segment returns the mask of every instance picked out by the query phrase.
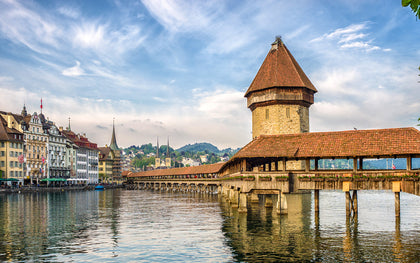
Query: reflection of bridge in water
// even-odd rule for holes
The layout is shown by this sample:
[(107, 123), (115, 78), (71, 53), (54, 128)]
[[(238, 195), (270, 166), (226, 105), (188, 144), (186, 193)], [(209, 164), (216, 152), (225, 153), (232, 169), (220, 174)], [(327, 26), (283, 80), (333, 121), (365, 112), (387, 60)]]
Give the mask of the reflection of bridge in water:
[[(348, 216), (356, 216), (358, 212), (357, 190), (392, 190), (395, 194), (395, 212), (398, 217), (400, 213), (400, 191), (420, 196), (419, 167), (413, 167), (413, 160), (417, 161), (420, 156), (420, 132), (413, 128), (369, 130), (266, 136), (260, 136), (244, 147), (229, 161), (225, 163), (192, 167), (156, 170), (136, 173), (129, 176), (128, 187), (134, 189), (161, 189), (185, 191), (204, 191), (217, 192), (227, 198), (233, 207), (237, 207), (239, 212), (247, 212), (249, 202), (258, 202), (261, 198), (265, 203), (265, 207), (273, 207), (278, 214), (287, 213), (288, 207), (287, 194), (305, 191), (314, 190), (315, 212), (319, 212), (319, 190), (343, 190), (346, 197), (346, 210)], [(363, 164), (365, 159), (380, 159), (383, 158), (405, 159), (406, 169), (372, 170), (365, 170)], [(342, 159), (351, 164), (352, 169), (342, 169), (330, 170), (320, 169), (318, 163), (325, 159), (337, 160)]]

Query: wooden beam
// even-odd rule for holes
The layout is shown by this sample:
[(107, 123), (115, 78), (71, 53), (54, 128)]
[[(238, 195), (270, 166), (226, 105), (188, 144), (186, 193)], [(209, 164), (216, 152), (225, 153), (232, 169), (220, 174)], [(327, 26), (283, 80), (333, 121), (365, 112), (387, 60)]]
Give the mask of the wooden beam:
[(357, 170), (357, 165), (358, 159), (357, 158), (353, 158), (353, 172), (357, 172), (358, 168)]
[(305, 172), (309, 172), (310, 168), (310, 159), (305, 159)]
[(407, 158), (407, 165), (406, 169), (409, 171), (410, 170), (412, 170), (412, 158), (413, 157), (409, 156)]

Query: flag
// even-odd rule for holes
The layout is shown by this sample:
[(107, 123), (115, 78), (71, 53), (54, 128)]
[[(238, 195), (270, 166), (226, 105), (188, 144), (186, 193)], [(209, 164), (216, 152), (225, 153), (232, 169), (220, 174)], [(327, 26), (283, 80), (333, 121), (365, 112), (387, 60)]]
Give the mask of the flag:
[(41, 99), (41, 106), (40, 104), (41, 111), (43, 107), (42, 102), (42, 97)]
[(19, 163), (22, 163), (20, 164), (24, 163), (24, 155), (22, 154), (18, 156), (18, 159)]
[(393, 163), (392, 165), (392, 169), (396, 169), (396, 167)]
[(42, 163), (45, 163), (45, 159), (42, 155)]

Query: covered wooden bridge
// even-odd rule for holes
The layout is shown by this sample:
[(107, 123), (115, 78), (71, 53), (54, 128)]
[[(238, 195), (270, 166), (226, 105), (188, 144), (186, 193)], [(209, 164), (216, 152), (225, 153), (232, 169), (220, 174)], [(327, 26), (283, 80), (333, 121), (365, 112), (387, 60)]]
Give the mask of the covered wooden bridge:
[[(284, 201), (284, 193), (290, 193), (305, 190), (315, 190), (315, 210), (318, 209), (319, 190), (342, 190), (346, 192), (348, 213), (357, 212), (357, 190), (375, 190), (392, 189), (396, 194), (396, 201), (399, 205), (399, 192), (403, 191), (414, 194), (420, 195), (419, 175), (420, 151), (420, 131), (414, 128), (397, 128), (391, 129), (357, 130), (333, 132), (321, 132), (278, 135), (262, 135), (256, 138), (244, 147), (227, 162), (218, 164), (193, 167), (149, 171), (132, 174), (129, 179), (132, 184), (153, 185), (154, 188), (158, 184), (165, 187), (179, 185), (215, 185), (219, 186), (219, 192), (229, 197), (234, 204), (239, 206), (242, 211), (246, 211), (247, 197), (257, 194), (262, 195), (278, 195), (275, 205), (279, 212), (287, 210), (287, 205)], [(366, 169), (364, 164), (366, 160), (380, 159), (387, 158), (403, 160), (405, 167), (391, 167), (387, 169)], [(320, 166), (320, 162), (325, 159), (337, 161), (342, 160), (346, 165), (341, 167), (327, 168)], [(353, 190), (353, 198), (349, 192)]]

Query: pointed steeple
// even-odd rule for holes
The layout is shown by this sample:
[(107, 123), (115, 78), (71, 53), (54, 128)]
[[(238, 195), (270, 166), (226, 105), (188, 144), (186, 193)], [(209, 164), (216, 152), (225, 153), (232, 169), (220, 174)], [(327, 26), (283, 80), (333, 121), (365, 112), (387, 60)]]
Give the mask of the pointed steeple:
[(26, 105), (24, 104), (21, 114), (23, 117), (26, 117), (27, 115)]
[(159, 158), (159, 145), (158, 136), (157, 139), (157, 147), (156, 154), (156, 158)]
[(111, 150), (118, 150), (118, 146), (116, 141), (115, 130), (115, 123), (114, 125), (115, 118), (113, 121), (113, 129), (111, 141), (110, 146), (109, 146)]
[(170, 153), (169, 150), (169, 136), (167, 139), (167, 150), (166, 157), (168, 158)]

